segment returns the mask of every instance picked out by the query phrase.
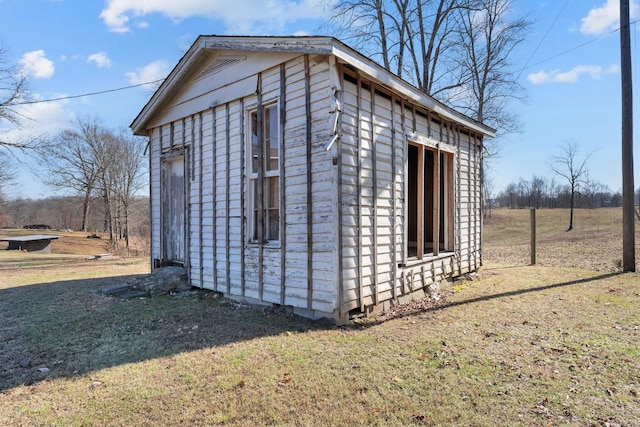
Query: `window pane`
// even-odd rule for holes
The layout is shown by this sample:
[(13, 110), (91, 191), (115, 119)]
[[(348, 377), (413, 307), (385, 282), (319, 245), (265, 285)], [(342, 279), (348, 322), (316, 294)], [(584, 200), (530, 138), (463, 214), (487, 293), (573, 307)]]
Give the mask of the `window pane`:
[(280, 221), (279, 210), (267, 210), (267, 223), (268, 231), (267, 240), (272, 241), (278, 241), (280, 238)]
[(279, 177), (272, 177), (267, 179), (266, 204), (265, 202), (266, 212), (265, 224), (267, 227), (266, 240), (279, 240)]
[(257, 173), (258, 169), (258, 136), (257, 131), (258, 127), (257, 118), (257, 112), (253, 111), (255, 112), (251, 112), (250, 118), (251, 124), (251, 173)]
[(269, 208), (278, 208), (279, 204), (279, 188), (278, 183), (279, 177), (272, 177), (268, 179), (268, 201), (265, 205)]
[(250, 190), (252, 194), (252, 204), (251, 208), (252, 212), (252, 217), (251, 238), (253, 240), (258, 240), (258, 209), (257, 184), (257, 180), (253, 179), (251, 182), (251, 188)]
[(265, 152), (266, 162), (266, 170), (278, 170), (278, 152), (279, 148), (278, 135), (278, 120), (277, 105), (273, 105), (265, 108), (265, 136), (266, 140), (265, 143), (266, 154)]
[(268, 210), (268, 225), (269, 229), (268, 231), (269, 235), (267, 236), (267, 240), (274, 241), (279, 241), (279, 210)]

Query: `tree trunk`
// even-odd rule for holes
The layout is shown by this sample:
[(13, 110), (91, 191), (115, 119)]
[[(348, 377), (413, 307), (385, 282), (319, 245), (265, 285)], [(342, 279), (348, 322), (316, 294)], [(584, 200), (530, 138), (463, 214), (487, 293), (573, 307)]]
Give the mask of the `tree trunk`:
[(573, 228), (574, 208), (574, 204), (575, 190), (572, 186), (571, 190), (570, 201), (570, 215), (569, 226), (567, 230), (566, 229), (567, 232), (572, 230)]
[(390, 70), (389, 54), (389, 50), (387, 46), (387, 37), (384, 19), (383, 6), (383, 1), (379, 0), (376, 3), (377, 20), (379, 28), (378, 29), (380, 33), (380, 40), (383, 59), (384, 67), (385, 69)]
[(129, 252), (129, 247), (130, 249), (129, 240), (129, 230), (130, 232), (129, 225), (130, 227), (129, 220), (129, 213), (128, 206), (126, 203), (124, 206), (124, 214), (125, 220), (124, 218), (125, 224), (124, 222), (125, 232), (125, 241), (127, 252), (128, 254)]
[(87, 189), (85, 193), (85, 195), (83, 203), (82, 226), (82, 230), (83, 232), (87, 232), (87, 226), (89, 210), (90, 203), (91, 189)]

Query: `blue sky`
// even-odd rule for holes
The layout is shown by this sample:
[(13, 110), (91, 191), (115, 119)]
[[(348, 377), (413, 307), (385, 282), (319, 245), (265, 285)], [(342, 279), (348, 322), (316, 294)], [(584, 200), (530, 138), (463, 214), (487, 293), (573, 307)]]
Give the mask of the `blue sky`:
[[(0, 41), (10, 53), (10, 59), (31, 75), (29, 88), (34, 99), (46, 100), (112, 90), (164, 78), (199, 34), (268, 35), (321, 34), (326, 0), (237, 0), (232, 3), (220, 0), (121, 0), (99, 1), (75, 0), (0, 0)], [(614, 31), (618, 26), (618, 0), (514, 0), (514, 14), (524, 15), (534, 23), (525, 43), (512, 58), (527, 94), (526, 102), (512, 104), (523, 125), (522, 132), (502, 140), (501, 156), (492, 162), (490, 174), (496, 191), (521, 178), (530, 180), (533, 175), (553, 177), (549, 165), (552, 156), (559, 155), (562, 143), (573, 142), (579, 145), (583, 155), (593, 153), (588, 165), (591, 179), (606, 185), (615, 191), (621, 189), (619, 32)], [(4, 139), (15, 140), (26, 135), (54, 134), (70, 126), (73, 119), (97, 117), (108, 127), (127, 127), (152, 94), (148, 87), (137, 87), (96, 95), (39, 103), (25, 108), (23, 126), (19, 130), (0, 122), (0, 133)], [(39, 181), (38, 167), (27, 158), (18, 167), (17, 185), (9, 190), (9, 197), (43, 198), (51, 194)], [(631, 32), (636, 94), (640, 91), (636, 58), (639, 53), (635, 23)], [(640, 173), (636, 148), (636, 183)], [(636, 17), (636, 7), (632, 6), (632, 22)], [(640, 132), (636, 119), (636, 135)]]

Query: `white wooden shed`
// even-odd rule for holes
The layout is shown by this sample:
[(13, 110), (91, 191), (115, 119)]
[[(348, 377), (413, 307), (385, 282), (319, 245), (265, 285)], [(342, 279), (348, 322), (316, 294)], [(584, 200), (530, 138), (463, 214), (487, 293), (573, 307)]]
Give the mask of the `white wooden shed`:
[(330, 317), (344, 324), (354, 314), (370, 312), (422, 294), (442, 281), (479, 269), (482, 261), (481, 171), (483, 138), (494, 136), (494, 130), (443, 105), (332, 37), (260, 37), (200, 36), (131, 124), (134, 134), (149, 136), (151, 216), (151, 251), (153, 268), (168, 264), (184, 265), (193, 286), (219, 291), (236, 300), (291, 306), (296, 313), (311, 317)]

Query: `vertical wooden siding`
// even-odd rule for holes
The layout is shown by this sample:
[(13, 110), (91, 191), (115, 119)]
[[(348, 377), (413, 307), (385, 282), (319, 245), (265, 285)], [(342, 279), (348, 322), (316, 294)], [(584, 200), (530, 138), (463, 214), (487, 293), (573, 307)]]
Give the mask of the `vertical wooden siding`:
[[(252, 244), (247, 241), (246, 163), (247, 159), (245, 131), (246, 110), (256, 106), (258, 99), (256, 95), (230, 100), (189, 116), (151, 130), (151, 186), (153, 209), (152, 223), (153, 231), (152, 247), (155, 258), (161, 258), (161, 223), (159, 194), (161, 182), (161, 154), (173, 145), (181, 145), (189, 154), (185, 166), (189, 171), (187, 200), (189, 255), (188, 272), (192, 285), (223, 292), (229, 296), (289, 305), (312, 311), (331, 313), (336, 309), (337, 289), (335, 270), (337, 244), (335, 175), (330, 154), (326, 152), (325, 145), (331, 136), (332, 122), (329, 80), (329, 66), (326, 57), (303, 56), (260, 72), (260, 98), (263, 103), (279, 102), (282, 140), (280, 161), (281, 221), (281, 242), (277, 244)], [(311, 253), (312, 262), (307, 262)]]
[[(342, 98), (343, 105), (341, 151), (341, 183), (340, 187), (341, 211), (343, 311), (367, 308), (423, 288), (447, 278), (474, 270), (480, 265), (479, 253), (481, 232), (479, 170), (481, 149), (479, 137), (471, 136), (455, 124), (446, 122), (436, 115), (398, 98), (393, 94), (353, 73), (342, 69), (349, 77), (344, 79)], [(447, 238), (452, 240), (454, 250), (419, 262), (409, 259), (406, 250), (406, 161), (408, 143), (413, 138), (430, 141), (438, 149), (454, 155), (446, 164), (452, 171), (453, 187), (447, 190), (446, 196), (453, 199), (453, 210), (446, 219), (454, 222), (454, 227), (446, 230)]]
[[(479, 190), (480, 184), (481, 139), (451, 123), (436, 123), (439, 118), (358, 77), (342, 81), (339, 153), (327, 151), (326, 144), (331, 138), (334, 121), (330, 67), (326, 57), (302, 56), (261, 72), (259, 89), (262, 102), (278, 101), (282, 135), (280, 160), (281, 222), (281, 243), (261, 245), (247, 243), (245, 119), (247, 108), (254, 108), (259, 98), (255, 95), (225, 101), (208, 109), (151, 130), (150, 139), (152, 226), (152, 251), (154, 259), (162, 256), (160, 204), (161, 160), (163, 153), (182, 145), (188, 169), (188, 209), (189, 274), (193, 285), (220, 291), (232, 296), (288, 305), (327, 314), (333, 313), (342, 297), (342, 312), (392, 300), (447, 277), (475, 270), (480, 264), (481, 223)], [(409, 139), (417, 136), (437, 141), (453, 155), (454, 205), (453, 254), (418, 264), (408, 262), (406, 250), (406, 163)]]

